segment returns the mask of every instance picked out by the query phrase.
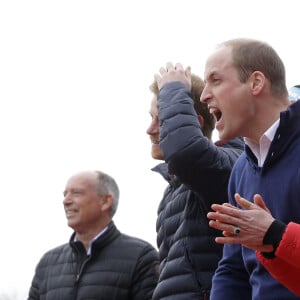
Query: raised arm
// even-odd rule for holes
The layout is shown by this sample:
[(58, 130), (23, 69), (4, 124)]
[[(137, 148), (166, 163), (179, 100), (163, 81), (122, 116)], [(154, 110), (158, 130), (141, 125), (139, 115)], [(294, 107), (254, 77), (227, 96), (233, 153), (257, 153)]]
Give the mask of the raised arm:
[(201, 129), (201, 120), (197, 114), (194, 107), (194, 101), (191, 95), (190, 68), (185, 69), (178, 63), (175, 67), (168, 62), (166, 68), (160, 68), (160, 74), (155, 75), (160, 91), (158, 97), (158, 107), (160, 126), (160, 146), (163, 152), (165, 161), (168, 163), (170, 173), (175, 175), (194, 192), (201, 192), (207, 199), (212, 201), (209, 205), (214, 202), (223, 203), (226, 199), (228, 181), (233, 165), (243, 150), (243, 143), (239, 138), (221, 146), (216, 146), (213, 141), (207, 138), (203, 133)]

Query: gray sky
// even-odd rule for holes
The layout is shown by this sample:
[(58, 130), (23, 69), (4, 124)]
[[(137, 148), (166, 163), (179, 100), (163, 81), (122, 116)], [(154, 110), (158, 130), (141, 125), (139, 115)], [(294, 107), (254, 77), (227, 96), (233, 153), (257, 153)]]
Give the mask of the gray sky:
[(71, 1), (17, 1), (0, 1), (0, 91), (1, 107), (0, 116), (1, 150), (0, 164), (1, 196), (0, 226), (2, 243), (0, 259), (0, 300), (2, 294), (14, 295), (13, 300), (25, 298), (37, 263), (44, 252), (60, 244), (67, 242), (72, 231), (67, 227), (62, 204), (62, 194), (67, 178), (75, 172), (88, 169), (97, 169), (107, 172), (117, 180), (121, 191), (120, 205), (115, 220), (119, 229), (125, 233), (140, 237), (156, 245), (155, 236), (156, 210), (166, 184), (160, 176), (149, 170), (157, 163), (150, 156), (150, 143), (146, 130), (150, 122), (149, 109), (152, 96), (148, 88), (159, 68), (169, 61), (191, 66), (194, 73), (202, 76), (206, 57), (217, 43), (230, 38), (247, 37), (265, 40), (275, 48), (285, 63), (287, 74), (287, 85), (300, 84), (299, 71), (299, 6), (297, 0), (271, 1), (254, 0), (250, 1), (149, 0)]

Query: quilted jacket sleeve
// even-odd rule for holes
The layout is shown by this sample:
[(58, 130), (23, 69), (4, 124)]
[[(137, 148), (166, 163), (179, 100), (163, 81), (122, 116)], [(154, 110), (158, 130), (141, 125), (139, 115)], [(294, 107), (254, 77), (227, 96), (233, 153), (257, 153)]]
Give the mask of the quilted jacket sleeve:
[(205, 137), (202, 133), (200, 126), (194, 107), (194, 103), (187, 88), (181, 82), (173, 82), (165, 85), (160, 91), (158, 99), (158, 103), (160, 126), (160, 145), (163, 152), (165, 161), (168, 163), (170, 173), (179, 177), (182, 182), (195, 192), (200, 192), (207, 200), (211, 199), (211, 203), (220, 203), (226, 201), (223, 196), (227, 194), (227, 188), (229, 176), (233, 165), (243, 150), (244, 145), (241, 139), (236, 139), (221, 147), (216, 146), (213, 142)]
[(38, 285), (39, 280), (39, 276), (41, 276), (42, 268), (40, 268), (41, 262), (41, 260), (36, 267), (34, 276), (32, 280), (31, 286), (29, 290), (29, 293), (28, 300), (38, 300), (40, 299), (39, 292), (39, 283)]
[(297, 295), (300, 296), (300, 287), (299, 283), (300, 271), (300, 225), (292, 222), (287, 225), (286, 230), (280, 243), (277, 249), (275, 254), (275, 258), (269, 259), (264, 257), (260, 252), (256, 252), (257, 257), (258, 259), (273, 277)]
[(151, 245), (147, 245), (149, 246), (144, 247), (138, 260), (137, 263), (134, 275), (132, 293), (132, 295), (130, 299), (135, 300), (151, 300), (153, 292), (156, 286), (158, 279), (158, 268), (159, 264), (158, 253)]

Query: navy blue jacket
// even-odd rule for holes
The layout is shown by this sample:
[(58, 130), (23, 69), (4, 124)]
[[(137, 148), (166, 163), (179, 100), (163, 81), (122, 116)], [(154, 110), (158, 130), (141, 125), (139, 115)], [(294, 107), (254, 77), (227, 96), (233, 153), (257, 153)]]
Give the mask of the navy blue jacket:
[[(229, 188), (229, 197), (232, 204), (236, 205), (233, 199), (233, 195), (237, 192), (243, 197), (252, 201), (255, 193), (261, 194), (267, 206), (275, 218), (282, 221), (287, 224), (292, 221), (300, 224), (300, 110), (300, 101), (299, 101), (290, 106), (288, 110), (281, 113), (279, 126), (272, 142), (263, 167), (258, 167), (257, 160), (248, 146), (237, 162), (232, 172)], [(282, 299), (286, 300), (299, 299), (288, 290), (271, 277), (261, 264), (257, 260), (254, 251), (238, 245), (224, 245), (224, 256), (220, 263), (213, 281), (212, 300), (234, 299), (273, 300)]]
[(153, 169), (161, 174), (169, 183), (158, 209), (157, 230), (157, 241), (160, 258), (160, 275), (158, 284), (154, 292), (153, 300), (161, 299), (166, 300), (208, 299), (211, 286), (211, 281), (213, 274), (222, 255), (222, 246), (214, 241), (215, 237), (221, 235), (221, 232), (210, 228), (208, 224), (207, 214), (212, 203), (220, 203), (227, 202), (228, 180), (234, 163), (244, 148), (243, 139), (236, 139), (225, 145), (218, 147), (210, 140), (203, 136), (197, 116), (194, 109), (194, 103), (186, 87), (178, 82), (166, 84), (160, 91), (158, 102), (160, 126), (160, 144), (166, 163), (160, 165)]

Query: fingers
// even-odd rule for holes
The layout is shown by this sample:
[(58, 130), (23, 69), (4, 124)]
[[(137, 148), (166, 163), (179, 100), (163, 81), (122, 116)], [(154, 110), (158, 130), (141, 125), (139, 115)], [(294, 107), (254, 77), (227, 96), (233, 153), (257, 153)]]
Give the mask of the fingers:
[[(234, 196), (236, 203), (246, 210), (255, 209), (257, 208), (256, 205), (264, 209), (264, 210), (268, 210), (261, 196), (257, 194), (254, 197), (254, 204), (251, 202), (242, 197), (237, 193)], [(236, 209), (240, 209), (228, 203), (225, 203), (221, 206), (231, 207), (229, 208)], [(217, 206), (211, 207), (215, 210), (219, 207)]]
[(234, 226), (233, 233), (234, 235), (238, 235), (241, 231), (240, 227), (236, 226)]
[(176, 63), (175, 66), (171, 62), (167, 62), (165, 67), (161, 67), (159, 70), (159, 74), (155, 74), (155, 79), (158, 85), (159, 90), (166, 84), (172, 82), (178, 81), (182, 83), (187, 86), (188, 89), (192, 88), (191, 87), (191, 69), (192, 68), (188, 67), (184, 69), (181, 63)]
[(214, 220), (210, 220), (209, 222), (209, 226), (215, 229), (222, 231), (224, 236), (229, 237), (235, 236), (240, 234), (241, 232), (241, 228), (237, 226), (231, 224), (218, 221)]
[(271, 213), (267, 207), (264, 201), (263, 200), (262, 196), (258, 194), (255, 194), (253, 198), (254, 199), (254, 203), (258, 206), (266, 211), (270, 214), (271, 214)]
[(162, 82), (162, 78), (159, 74), (155, 74), (154, 77), (155, 80), (157, 84), (158, 90), (160, 90), (161, 89), (163, 85)]
[(229, 203), (224, 203), (221, 205), (229, 207), (236, 209), (240, 209), (239, 208)]
[(190, 74), (191, 72), (191, 68), (189, 67), (186, 68), (186, 70), (184, 70), (182, 64), (180, 63), (176, 63), (175, 66), (170, 62), (167, 62), (166, 65), (166, 67), (162, 67), (159, 69), (159, 73), (160, 71), (161, 75), (163, 75), (168, 72), (171, 72), (175, 70), (184, 71), (188, 73), (186, 74)]
[(161, 67), (159, 70), (159, 71), (161, 75), (162, 76), (163, 76), (167, 73), (174, 70), (175, 69), (172, 63), (171, 62), (167, 62), (166, 65), (166, 67)]
[(237, 236), (226, 236), (222, 237), (216, 237), (215, 240), (217, 243), (222, 244), (243, 244), (243, 246), (244, 246), (255, 251), (269, 252), (273, 251), (273, 246), (271, 245), (264, 245), (254, 242), (249, 243), (245, 242), (243, 242), (243, 239)]
[(169, 61), (166, 65), (166, 70), (169, 72), (175, 69), (176, 69), (176, 67), (174, 68), (173, 64), (170, 62)]
[(184, 69), (181, 63), (176, 63), (175, 68), (177, 70), (184, 71)]
[(255, 209), (259, 209), (260, 208), (266, 211), (270, 214), (271, 214), (264, 201), (261, 195), (257, 194), (254, 195), (253, 200), (254, 203), (252, 203), (239, 195), (237, 192), (234, 196), (237, 203), (238, 204), (243, 208), (247, 210)]
[(255, 194), (253, 198), (255, 204), (262, 208), (266, 208), (266, 206), (261, 196), (262, 195), (256, 194)]
[(155, 74), (154, 77), (155, 80), (158, 84), (158, 86), (161, 80), (161, 76), (159, 74)]
[(253, 204), (249, 201), (242, 197), (237, 193), (234, 196), (235, 200), (237, 203), (238, 204), (243, 208), (248, 210), (252, 208), (253, 208)]
[(167, 73), (167, 70), (163, 67), (162, 66), (159, 70), (159, 71), (162, 76)]
[(191, 68), (192, 67), (188, 66), (185, 71), (185, 73), (187, 77), (191, 77)]
[(214, 204), (212, 206), (212, 210), (213, 208), (214, 212), (209, 212), (207, 215), (208, 219), (210, 219), (209, 223), (210, 227), (220, 230), (224, 232), (228, 232), (228, 235), (236, 235), (240, 233), (241, 231), (240, 227), (236, 225), (241, 225), (241, 223), (243, 219), (243, 215), (244, 211), (227, 203), (222, 205)]
[(216, 217), (217, 217), (217, 219), (221, 218), (224, 216), (232, 217), (237, 218), (241, 218), (242, 214), (243, 214), (243, 210), (240, 209), (227, 203), (225, 204), (226, 203), (222, 204), (224, 205), (214, 204), (210, 207), (215, 211), (213, 212), (208, 212), (209, 218)]

